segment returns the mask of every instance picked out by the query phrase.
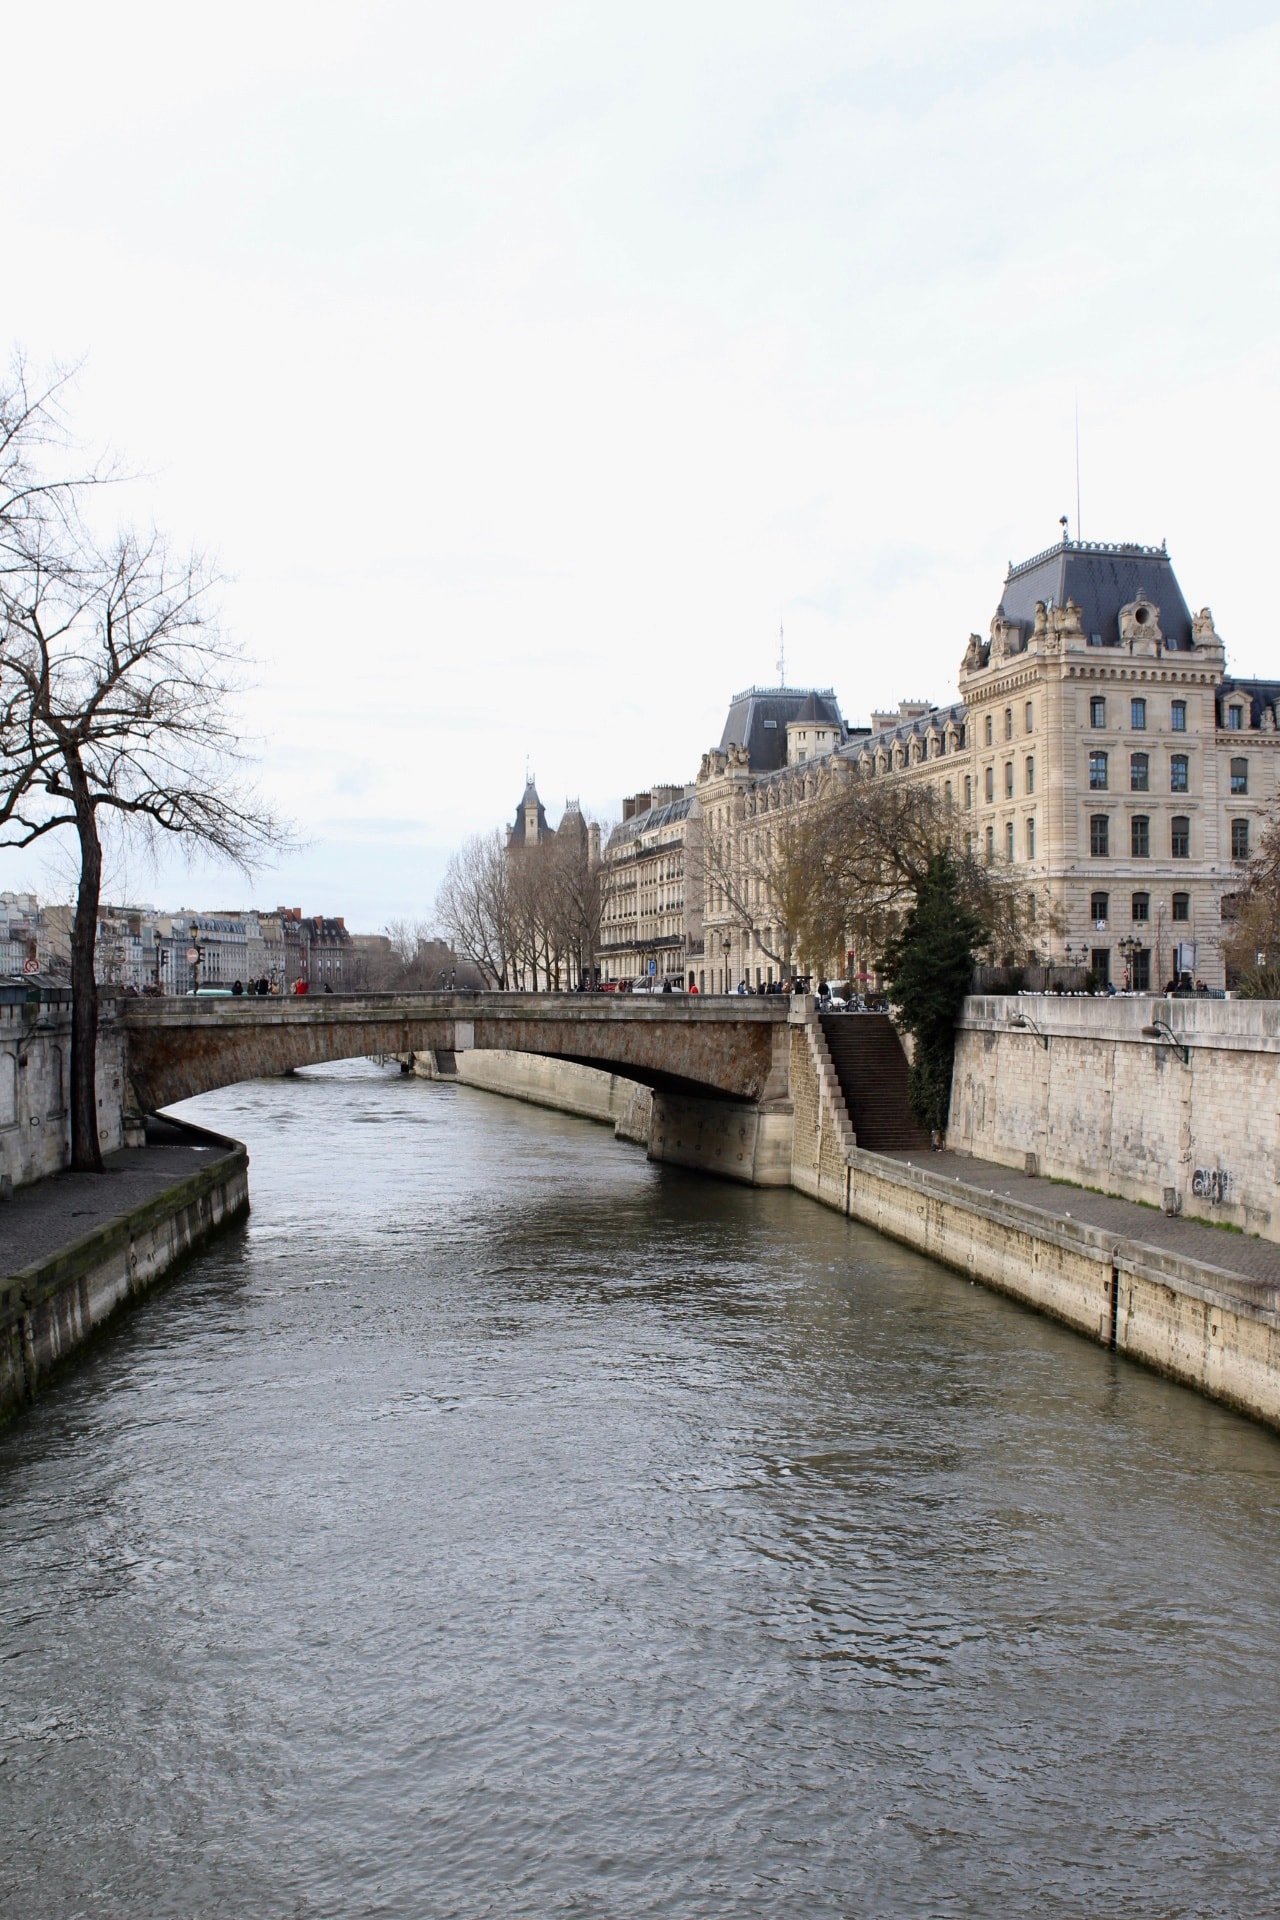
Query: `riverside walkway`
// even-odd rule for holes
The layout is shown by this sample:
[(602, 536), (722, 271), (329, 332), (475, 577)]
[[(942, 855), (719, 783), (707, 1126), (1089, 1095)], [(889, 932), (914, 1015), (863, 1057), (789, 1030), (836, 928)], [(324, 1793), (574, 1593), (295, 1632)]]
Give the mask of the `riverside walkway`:
[(62, 1171), (18, 1189), (0, 1211), (0, 1276), (10, 1276), (59, 1252), (91, 1232), (129, 1214), (204, 1167), (217, 1151), (209, 1145), (194, 1145), (176, 1129), (161, 1124), (149, 1127), (146, 1147), (124, 1149), (105, 1157), (103, 1175)]
[(882, 1156), (956, 1182), (982, 1195), (1002, 1197), (1060, 1219), (1067, 1219), (1214, 1269), (1241, 1282), (1241, 1291), (1253, 1299), (1258, 1288), (1280, 1289), (1280, 1244), (1220, 1228), (1182, 1215), (1169, 1216), (1154, 1207), (1043, 1176), (1032, 1176), (1001, 1164), (949, 1151), (927, 1153), (899, 1151)]

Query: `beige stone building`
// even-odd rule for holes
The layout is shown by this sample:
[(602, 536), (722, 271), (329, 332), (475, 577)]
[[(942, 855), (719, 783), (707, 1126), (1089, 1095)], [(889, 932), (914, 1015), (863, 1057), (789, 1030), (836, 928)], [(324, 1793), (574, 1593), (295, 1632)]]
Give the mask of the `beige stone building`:
[(849, 751), (868, 731), (852, 732), (844, 723), (833, 689), (749, 688), (733, 697), (719, 747), (703, 756), (696, 787), (703, 823), (703, 935), (707, 991), (729, 992), (743, 982), (755, 989), (781, 980), (794, 970), (785, 913), (772, 891), (781, 834), (818, 795), (823, 773), (834, 755)]
[[(790, 959), (777, 901), (770, 898), (770, 848), (785, 823), (816, 796), (822, 774), (843, 758), (867, 776), (929, 780), (962, 812), (976, 852), (1021, 868), (1045, 906), (1043, 959), (1084, 965), (1120, 986), (1157, 988), (1183, 972), (1213, 987), (1223, 986), (1223, 900), (1237, 889), (1262, 819), (1280, 789), (1279, 682), (1234, 680), (1207, 607), (1192, 616), (1164, 548), (1066, 541), (1009, 569), (987, 639), (972, 634), (959, 671), (960, 702), (944, 708), (910, 700), (857, 735), (843, 726), (832, 695), (753, 690), (735, 699), (719, 750), (705, 756), (697, 787), (706, 826), (705, 946), (718, 991), (787, 972)], [(770, 702), (796, 703), (791, 710), (769, 712)]]
[(623, 820), (610, 836), (603, 852), (605, 871), (599, 956), (601, 978), (606, 984), (647, 978), (707, 990), (702, 927), (703, 887), (701, 852), (701, 813), (694, 787), (660, 786), (623, 800)]

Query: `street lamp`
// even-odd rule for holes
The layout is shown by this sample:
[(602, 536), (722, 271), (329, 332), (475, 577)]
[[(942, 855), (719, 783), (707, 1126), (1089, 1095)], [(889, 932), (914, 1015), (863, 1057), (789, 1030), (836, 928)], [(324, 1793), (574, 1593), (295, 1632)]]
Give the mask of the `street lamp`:
[(1141, 941), (1132, 935), (1127, 935), (1120, 940), (1118, 944), (1124, 960), (1126, 989), (1132, 989), (1133, 956), (1141, 948)]
[(202, 956), (202, 949), (199, 943), (199, 927), (197, 922), (193, 920), (190, 925), (190, 943), (187, 956), (193, 970), (193, 993), (198, 995), (200, 982), (200, 967)]
[(731, 938), (727, 935), (723, 938), (722, 947), (724, 958), (723, 976), (724, 982), (724, 990), (726, 994), (730, 992), (729, 977), (729, 958), (732, 946)]
[(155, 984), (157, 996), (161, 991), (161, 964), (163, 940), (160, 928), (154, 928), (153, 932), (155, 959)]

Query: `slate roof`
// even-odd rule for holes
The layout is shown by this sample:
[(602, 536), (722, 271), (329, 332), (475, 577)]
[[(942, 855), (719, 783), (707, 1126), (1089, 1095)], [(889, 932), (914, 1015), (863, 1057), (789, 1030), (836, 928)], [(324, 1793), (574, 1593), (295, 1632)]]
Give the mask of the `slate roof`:
[(1193, 647), (1191, 615), (1164, 547), (1066, 541), (1016, 566), (1010, 564), (998, 613), (1019, 624), (1025, 637), (1033, 627), (1037, 600), (1062, 608), (1070, 596), (1080, 608), (1083, 631), (1103, 646), (1119, 646), (1119, 609), (1142, 597), (1159, 607), (1161, 630), (1170, 649), (1189, 650)]
[(515, 823), (509, 835), (509, 844), (525, 845), (526, 834), (525, 830), (526, 808), (531, 804), (536, 805), (539, 839), (548, 833), (549, 829), (544, 807), (537, 793), (534, 782), (531, 777), (527, 782), (517, 813)]
[(932, 727), (944, 735), (948, 722), (954, 722), (963, 732), (967, 710), (964, 702), (957, 702), (944, 707), (932, 707), (924, 714), (902, 720), (886, 728), (874, 731), (861, 729), (849, 742), (845, 750), (845, 757), (855, 761), (864, 750), (874, 753), (881, 744), (890, 748), (896, 741), (909, 742), (913, 737), (924, 738)]
[(694, 804), (693, 796), (686, 796), (658, 807), (652, 807), (615, 827), (610, 836), (608, 844), (611, 848), (622, 844), (652, 830), (657, 829), (687, 817)]
[(730, 745), (746, 746), (750, 771), (761, 773), (776, 771), (787, 763), (786, 727), (810, 701), (819, 709), (818, 720), (834, 726), (838, 739), (843, 740), (846, 730), (833, 689), (772, 689), (750, 688), (733, 696), (720, 744), (720, 752), (726, 752)]
[(1234, 702), (1243, 705), (1247, 700), (1250, 710), (1249, 728), (1256, 730), (1261, 727), (1263, 710), (1270, 707), (1280, 721), (1280, 681), (1240, 679), (1225, 675), (1218, 694), (1217, 724), (1221, 728), (1226, 728), (1226, 707)]

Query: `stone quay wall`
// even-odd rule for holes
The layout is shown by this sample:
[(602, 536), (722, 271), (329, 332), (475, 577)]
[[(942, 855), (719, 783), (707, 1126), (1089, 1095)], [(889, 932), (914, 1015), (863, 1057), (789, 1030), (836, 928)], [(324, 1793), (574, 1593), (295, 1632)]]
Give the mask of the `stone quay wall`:
[(1021, 995), (970, 998), (965, 1002), (957, 1037), (948, 1144), (956, 1151), (1022, 1168), (1033, 1153), (1037, 1172), (1240, 1228), (1272, 1240), (1280, 1239), (1280, 1003), (1194, 999)]
[[(29, 1183), (63, 1169), (70, 1161), (70, 1084), (71, 1016), (68, 992), (44, 990), (0, 1002), (0, 1192)], [(123, 1107), (126, 1076), (124, 1042), (112, 1001), (106, 1000), (101, 1009), (97, 1070), (100, 1146), (105, 1155), (124, 1145)]]
[(0, 1280), (0, 1421), (34, 1400), (56, 1369), (111, 1319), (160, 1284), (183, 1259), (248, 1211), (248, 1153), (241, 1143), (171, 1120), (195, 1144), (214, 1146), (222, 1150), (195, 1173), (53, 1254)]
[(649, 1089), (617, 1074), (548, 1056), (509, 1051), (473, 1051), (433, 1050), (400, 1057), (420, 1077), (453, 1081), (611, 1125), (616, 1136), (647, 1146), (649, 1142), (653, 1100)]
[(811, 1197), (969, 1277), (1056, 1318), (1092, 1340), (1269, 1424), (1280, 1428), (1280, 1289), (1243, 1282), (1240, 1277), (972, 1187), (921, 1166), (848, 1146), (843, 1106), (824, 1067), (821, 1031), (814, 1019), (793, 1034), (792, 1094), (795, 1117), (792, 1184)]

